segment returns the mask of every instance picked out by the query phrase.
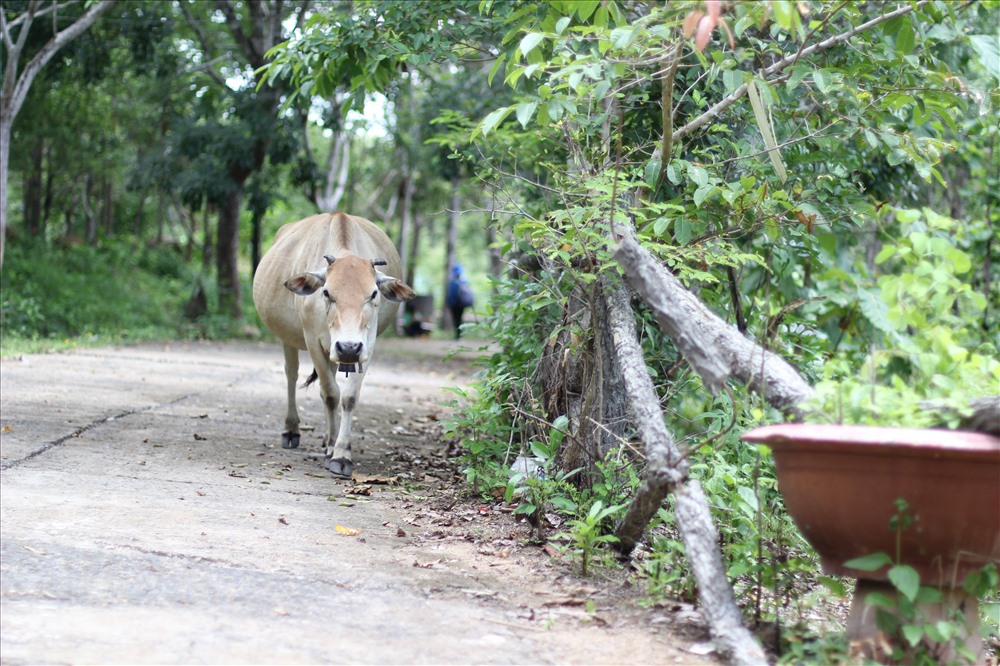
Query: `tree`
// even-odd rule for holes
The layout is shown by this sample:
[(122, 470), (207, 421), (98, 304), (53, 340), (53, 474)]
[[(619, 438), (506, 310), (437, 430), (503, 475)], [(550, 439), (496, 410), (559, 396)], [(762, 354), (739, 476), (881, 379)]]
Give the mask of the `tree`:
[(69, 5), (76, 4), (76, 0), (60, 3), (54, 0), (46, 4), (39, 0), (29, 0), (25, 9), (8, 20), (8, 6), (0, 10), (0, 32), (7, 55), (4, 71), (3, 89), (0, 98), (0, 271), (2, 266), (7, 226), (7, 202), (10, 140), (12, 125), (22, 106), (32, 83), (38, 74), (57, 52), (88, 29), (98, 18), (115, 4), (114, 0), (100, 0), (89, 7), (67, 27), (55, 33), (19, 72), (19, 62), (25, 51), (32, 25), (37, 18), (52, 14), (54, 18), (57, 12)]
[[(208, 62), (223, 56), (228, 62), (226, 73), (211, 68), (207, 69), (219, 91), (233, 95), (230, 111), (217, 121), (216, 128), (230, 137), (230, 141), (215, 143), (215, 163), (219, 165), (221, 178), (212, 200), (218, 211), (216, 262), (219, 308), (236, 321), (242, 318), (241, 286), (239, 270), (240, 219), (246, 186), (251, 177), (263, 168), (279, 125), (278, 111), (281, 105), (282, 90), (275, 85), (258, 86), (258, 73), (265, 65), (267, 52), (286, 38), (285, 30), (294, 31), (302, 28), (311, 4), (310, 0), (287, 4), (282, 0), (251, 2), (242, 5), (226, 0), (217, 0), (214, 4), (181, 2), (180, 7)], [(263, 204), (258, 197), (255, 203), (254, 224), (258, 226), (253, 237), (259, 240)], [(227, 32), (227, 39), (221, 41), (212, 20), (213, 15), (219, 17)]]

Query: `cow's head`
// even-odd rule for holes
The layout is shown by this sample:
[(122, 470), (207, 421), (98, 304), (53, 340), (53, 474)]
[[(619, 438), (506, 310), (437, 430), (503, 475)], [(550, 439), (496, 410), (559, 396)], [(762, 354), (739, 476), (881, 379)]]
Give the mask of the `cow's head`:
[(328, 264), (325, 270), (293, 276), (284, 282), (286, 288), (299, 296), (310, 296), (318, 292), (326, 313), (326, 324), (329, 332), (330, 346), (327, 351), (331, 364), (345, 368), (357, 364), (361, 372), (369, 360), (378, 330), (379, 310), (382, 299), (399, 302), (412, 299), (416, 293), (400, 280), (382, 273), (376, 268), (387, 264), (383, 259), (365, 259), (352, 255), (337, 257), (326, 255)]

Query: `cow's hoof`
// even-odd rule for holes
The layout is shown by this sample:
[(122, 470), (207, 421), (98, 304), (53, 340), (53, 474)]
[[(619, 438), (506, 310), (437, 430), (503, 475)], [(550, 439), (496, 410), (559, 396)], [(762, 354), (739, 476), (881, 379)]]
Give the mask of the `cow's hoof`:
[(327, 468), (334, 476), (346, 479), (351, 479), (353, 471), (353, 464), (351, 460), (343, 458), (335, 458), (327, 461), (326, 466)]
[(298, 448), (300, 441), (300, 433), (287, 432), (282, 434), (282, 448), (287, 449), (293, 449)]

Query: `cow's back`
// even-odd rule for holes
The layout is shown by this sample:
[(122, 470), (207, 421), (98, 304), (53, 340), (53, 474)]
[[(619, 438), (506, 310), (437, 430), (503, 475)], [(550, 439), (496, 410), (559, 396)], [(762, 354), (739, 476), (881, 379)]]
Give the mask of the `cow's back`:
[[(340, 256), (349, 253), (364, 258), (386, 260), (387, 264), (379, 269), (385, 274), (402, 279), (402, 270), (399, 255), (390, 239), (378, 226), (366, 219), (337, 212), (333, 214), (321, 214), (288, 224), (280, 228), (271, 247), (261, 260), (253, 280), (253, 297), (256, 308), (264, 324), (285, 343), (306, 350), (300, 318), (303, 299), (284, 287), (284, 282), (293, 275), (324, 270), (327, 265), (324, 255)], [(399, 305), (384, 298), (380, 307), (378, 329), (380, 333), (393, 322)]]

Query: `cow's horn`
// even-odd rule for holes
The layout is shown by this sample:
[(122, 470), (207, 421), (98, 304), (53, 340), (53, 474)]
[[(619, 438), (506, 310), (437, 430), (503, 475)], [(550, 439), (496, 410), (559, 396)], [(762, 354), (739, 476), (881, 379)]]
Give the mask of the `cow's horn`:
[(372, 260), (372, 266), (383, 266), (387, 265), (387, 261), (385, 259), (377, 258)]
[(331, 255), (324, 255), (324, 257), (328, 263), (328, 265), (332, 265), (335, 261), (335, 257)]

